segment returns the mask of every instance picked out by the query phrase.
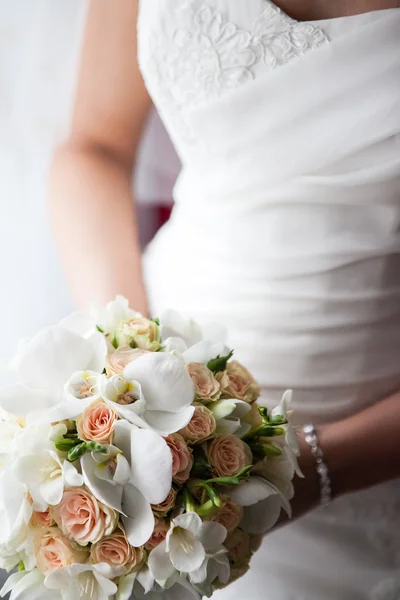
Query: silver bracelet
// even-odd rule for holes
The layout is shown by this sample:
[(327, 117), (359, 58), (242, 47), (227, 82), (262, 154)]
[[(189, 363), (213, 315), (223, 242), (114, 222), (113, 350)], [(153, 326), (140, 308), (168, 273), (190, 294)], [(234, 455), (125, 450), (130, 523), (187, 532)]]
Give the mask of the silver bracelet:
[(318, 443), (318, 437), (316, 427), (312, 424), (308, 424), (303, 427), (303, 432), (305, 435), (305, 441), (310, 447), (313, 455), (316, 461), (316, 470), (319, 478), (320, 488), (320, 502), (322, 506), (328, 506), (332, 501), (332, 491), (331, 480), (329, 474), (329, 470), (325, 460), (324, 454)]

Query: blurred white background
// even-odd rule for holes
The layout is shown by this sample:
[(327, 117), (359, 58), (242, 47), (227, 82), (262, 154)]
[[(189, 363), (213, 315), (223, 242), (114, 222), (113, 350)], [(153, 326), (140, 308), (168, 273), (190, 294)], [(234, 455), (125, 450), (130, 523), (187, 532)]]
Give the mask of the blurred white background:
[[(47, 213), (46, 198), (47, 171), (54, 146), (62, 140), (68, 127), (86, 10), (85, 0), (0, 0), (0, 269), (1, 275), (0, 314), (3, 343), (0, 347), (0, 385), (7, 381), (6, 366), (19, 338), (32, 336), (40, 327), (53, 323), (73, 309), (72, 304), (52, 240)], [(152, 115), (142, 147), (135, 184), (141, 207), (139, 211), (142, 242), (147, 242), (165, 216), (159, 206), (171, 204), (171, 192), (179, 167), (178, 160), (156, 115)]]

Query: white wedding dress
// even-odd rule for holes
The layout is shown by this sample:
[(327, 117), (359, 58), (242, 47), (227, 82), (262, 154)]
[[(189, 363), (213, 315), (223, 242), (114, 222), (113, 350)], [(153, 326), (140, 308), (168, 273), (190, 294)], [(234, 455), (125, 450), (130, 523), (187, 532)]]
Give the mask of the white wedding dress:
[[(295, 390), (295, 409), (298, 422), (338, 421), (400, 389), (400, 9), (309, 23), (295, 22), (267, 0), (142, 0), (139, 21), (139, 59), (146, 83), (181, 157), (183, 169), (175, 189), (176, 206), (170, 222), (161, 230), (145, 256), (145, 275), (154, 314), (169, 306), (205, 321), (220, 320), (227, 325), (236, 354), (257, 376), (269, 401), (274, 402), (288, 386)], [(268, 536), (245, 578), (214, 596), (218, 600), (400, 600), (400, 483), (396, 481), (337, 501)]]

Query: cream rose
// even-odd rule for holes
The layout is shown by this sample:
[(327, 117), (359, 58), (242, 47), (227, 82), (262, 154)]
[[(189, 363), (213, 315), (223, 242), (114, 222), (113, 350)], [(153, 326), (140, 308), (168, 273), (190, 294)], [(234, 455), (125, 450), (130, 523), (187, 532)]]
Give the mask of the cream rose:
[(78, 418), (76, 422), (77, 430), (79, 438), (84, 441), (93, 441), (102, 444), (106, 444), (111, 443), (114, 432), (115, 424), (118, 419), (117, 413), (109, 406), (101, 400), (97, 400), (90, 404), (82, 414)]
[(239, 438), (232, 434), (227, 434), (216, 438), (210, 442), (207, 451), (209, 461), (217, 477), (234, 476), (247, 466), (251, 465), (253, 461), (252, 453), (248, 445)]
[(44, 512), (33, 511), (30, 522), (31, 525), (36, 528), (52, 527), (56, 523), (49, 511), (48, 510)]
[(150, 552), (152, 550), (156, 547), (162, 542), (166, 539), (167, 533), (170, 527), (170, 523), (169, 520), (161, 518), (156, 518), (155, 526), (152, 534), (150, 538), (145, 545), (145, 549)]
[(190, 449), (182, 436), (178, 434), (170, 434), (165, 440), (170, 449), (172, 457), (172, 475), (174, 480), (179, 484), (183, 484), (188, 480), (193, 464), (193, 459), (192, 450)]
[(208, 519), (219, 523), (225, 527), (229, 533), (233, 532), (239, 525), (242, 520), (244, 513), (244, 509), (238, 504), (228, 497), (224, 498), (224, 502), (223, 506), (219, 509), (217, 513)]
[(216, 432), (216, 421), (212, 412), (206, 407), (202, 405), (195, 405), (195, 411), (191, 420), (185, 428), (179, 431), (179, 434), (189, 443), (196, 444), (194, 443), (202, 442), (211, 437)]
[(54, 507), (52, 513), (56, 522), (64, 534), (70, 539), (83, 546), (89, 543), (96, 543), (103, 537), (111, 534), (114, 530), (118, 522), (118, 514), (114, 511), (100, 502), (84, 487), (65, 489), (61, 502)]
[(106, 361), (106, 371), (108, 376), (117, 375), (122, 375), (125, 368), (128, 364), (147, 353), (147, 350), (142, 350), (138, 348), (134, 349), (130, 346), (122, 346), (107, 356)]
[(246, 368), (237, 361), (232, 361), (227, 363), (227, 367), (225, 371), (217, 373), (216, 377), (220, 384), (223, 399), (224, 398), (232, 398), (242, 400), (251, 403), (257, 400), (262, 390), (253, 377)]
[(243, 567), (247, 567), (251, 558), (252, 553), (251, 548), (251, 542), (250, 535), (242, 530), (238, 528), (229, 534), (223, 545), (228, 549), (228, 555), (227, 555), (231, 565), (235, 568), (239, 569)]
[(203, 402), (209, 402), (218, 400), (221, 395), (220, 385), (213, 373), (213, 372), (204, 365), (200, 363), (189, 363), (186, 367), (190, 376), (191, 376), (195, 389), (195, 394), (196, 400)]
[(168, 514), (175, 506), (177, 494), (177, 491), (172, 487), (166, 499), (162, 503), (155, 505), (151, 505), (153, 512), (157, 514), (157, 516), (164, 516)]
[(90, 555), (90, 562), (93, 564), (105, 563), (113, 567), (125, 567), (128, 573), (136, 568), (140, 567), (144, 559), (144, 553), (143, 548), (136, 548), (130, 545), (126, 537), (124, 529), (119, 525), (113, 533), (103, 538), (99, 541), (91, 546)]
[(88, 555), (87, 551), (67, 539), (58, 527), (46, 527), (37, 531), (34, 538), (34, 550), (37, 562), (38, 569), (45, 575), (47, 575), (59, 568), (69, 566), (73, 564), (86, 562)]
[(134, 347), (144, 350), (153, 351), (158, 351), (161, 347), (161, 338), (159, 324), (144, 317), (136, 317), (125, 321), (120, 324), (116, 332), (116, 337), (119, 345), (124, 346), (128, 345)]

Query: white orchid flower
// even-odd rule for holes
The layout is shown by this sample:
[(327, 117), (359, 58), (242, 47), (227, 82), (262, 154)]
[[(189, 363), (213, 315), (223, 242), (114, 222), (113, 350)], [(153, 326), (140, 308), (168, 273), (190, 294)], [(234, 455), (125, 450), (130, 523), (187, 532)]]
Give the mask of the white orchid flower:
[[(276, 487), (286, 499), (288, 501), (292, 500), (294, 493), (293, 479), (296, 472), (297, 461), (292, 452), (286, 445), (282, 449), (282, 455), (272, 458), (266, 457), (256, 465), (253, 470), (254, 474), (259, 475)], [(298, 471), (299, 476), (303, 475)]]
[(33, 568), (35, 563), (30, 535), (29, 523), (32, 515), (33, 510), (28, 498), (26, 486), (19, 481), (16, 477), (13, 469), (11, 467), (3, 470), (0, 476), (0, 567), (11, 571), (22, 559), (26, 564), (26, 568)]
[(207, 576), (207, 562), (209, 558), (225, 550), (222, 545), (227, 535), (227, 529), (220, 524), (213, 522), (202, 522), (201, 518), (195, 513), (185, 513), (172, 520), (166, 539), (150, 553), (148, 563), (150, 571), (155, 580), (160, 584), (174, 576), (177, 572), (187, 574), (193, 577), (197, 582), (201, 583), (202, 578)]
[(290, 422), (292, 412), (290, 409), (292, 401), (293, 391), (288, 389), (284, 394), (278, 406), (273, 409), (271, 413), (272, 417), (281, 416), (289, 422), (286, 424), (281, 426), (285, 431), (285, 439), (288, 446), (295, 456), (299, 456), (300, 452), (298, 440), (296, 433), (293, 427)]
[[(195, 397), (194, 384), (182, 361), (172, 355), (158, 352), (145, 354), (133, 362), (127, 365), (123, 373), (124, 379), (128, 382), (139, 384), (142, 392), (142, 398), (131, 405), (132, 415), (129, 420), (139, 426), (147, 425), (162, 436), (166, 436), (183, 428), (190, 422), (194, 412), (193, 402)], [(133, 418), (133, 414), (137, 414), (137, 418)], [(124, 418), (128, 418), (127, 413)]]
[(7, 465), (10, 459), (11, 461), (15, 447), (15, 443), (18, 438), (21, 434), (22, 428), (16, 421), (11, 419), (5, 420), (0, 420), (0, 462), (1, 466)]
[(282, 507), (286, 510), (290, 517), (290, 505), (286, 498), (281, 494), (280, 490), (270, 483), (260, 477), (254, 476), (250, 480), (239, 486), (229, 492), (232, 499), (240, 505), (244, 507), (244, 516), (240, 524), (241, 528), (251, 534), (264, 534), (272, 528), (277, 523)]
[(230, 564), (225, 549), (214, 555), (207, 556), (199, 572), (189, 575), (189, 580), (199, 592), (201, 596), (211, 597), (214, 591), (213, 584), (217, 581), (224, 585), (229, 582), (230, 574)]
[(81, 459), (82, 472), (85, 483), (92, 493), (103, 503), (121, 513), (128, 541), (135, 547), (142, 546), (150, 537), (154, 528), (154, 516), (151, 509), (151, 504), (158, 504), (164, 501), (170, 491), (172, 483), (172, 458), (171, 453), (164, 439), (150, 429), (142, 430), (123, 419), (115, 424), (114, 445), (107, 456), (86, 453)]
[(68, 329), (68, 321), (61, 326), (50, 327), (42, 331), (26, 344), (14, 361), (15, 368), (20, 382), (0, 391), (0, 405), (7, 411), (24, 417), (29, 413), (47, 410), (62, 400), (64, 395), (64, 385), (76, 371), (81, 369), (102, 372), (104, 368), (107, 351), (107, 346), (103, 335), (98, 332), (94, 332), (86, 338)]
[(122, 418), (141, 427), (149, 428), (149, 426), (139, 415), (143, 411), (144, 401), (141, 387), (139, 383), (135, 381), (128, 381), (123, 377), (119, 375), (114, 375), (109, 378), (102, 376), (98, 382), (98, 386), (101, 398)]
[(182, 353), (182, 357), (185, 363), (199, 363), (207, 365), (209, 361), (219, 356), (228, 356), (231, 351), (223, 342), (211, 340), (203, 340), (192, 346)]
[(188, 319), (184, 317), (178, 312), (174, 310), (167, 310), (160, 316), (160, 321), (163, 343), (168, 343), (168, 339), (177, 340), (181, 340), (187, 348), (202, 340), (203, 337), (201, 327), (192, 319)]
[(54, 506), (60, 503), (64, 492), (64, 488), (75, 487), (80, 487), (83, 483), (83, 478), (72, 464), (65, 460), (61, 459), (55, 450), (44, 449), (42, 452), (23, 456), (17, 459), (13, 466), (17, 478), (26, 485), (31, 497), (33, 501), (33, 509), (42, 512), (47, 510), (49, 506)]
[(113, 568), (104, 563), (94, 565), (86, 564), (74, 564), (68, 567), (60, 568), (54, 571), (46, 577), (44, 583), (46, 587), (51, 590), (58, 590), (61, 594), (63, 600), (108, 600), (117, 593), (117, 586), (112, 580), (124, 574), (125, 570), (124, 567), (118, 568)]
[(130, 600), (134, 598), (136, 600), (201, 600), (201, 597), (197, 590), (185, 579), (176, 574), (167, 582), (163, 582), (163, 587), (156, 583), (154, 579), (151, 575), (147, 566), (145, 566), (137, 573), (132, 573), (120, 579), (118, 586), (118, 591), (114, 600)]
[(210, 405), (208, 407), (213, 413), (217, 423), (216, 433), (219, 435), (234, 434), (239, 437), (243, 437), (251, 429), (251, 425), (246, 423), (242, 423), (242, 419), (251, 409), (251, 405), (248, 403), (240, 400), (232, 399), (228, 399), (226, 400), (220, 400)]
[(0, 596), (3, 597), (10, 593), (9, 600), (61, 600), (61, 594), (48, 589), (44, 585), (45, 576), (36, 569), (30, 572), (26, 571), (15, 573), (9, 577), (0, 592)]

